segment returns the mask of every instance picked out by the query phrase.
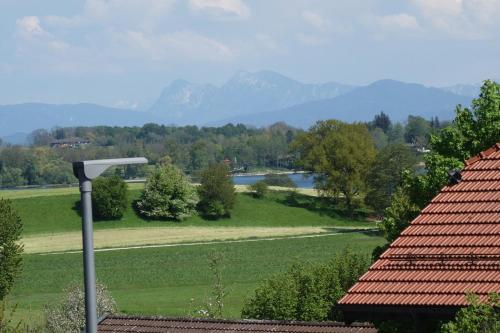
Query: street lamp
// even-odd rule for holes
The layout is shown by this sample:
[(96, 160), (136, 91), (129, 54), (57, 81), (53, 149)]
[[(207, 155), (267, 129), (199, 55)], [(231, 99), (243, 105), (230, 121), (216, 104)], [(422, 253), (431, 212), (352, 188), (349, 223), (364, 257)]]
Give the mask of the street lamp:
[(84, 273), (85, 301), (86, 333), (97, 333), (97, 315), (96, 292), (95, 269), (93, 239), (92, 201), (91, 203), (92, 179), (97, 177), (110, 167), (115, 165), (144, 164), (148, 162), (144, 157), (135, 158), (109, 159), (73, 162), (73, 172), (79, 181), (79, 187), (81, 195), (82, 211), (82, 235), (83, 241)]

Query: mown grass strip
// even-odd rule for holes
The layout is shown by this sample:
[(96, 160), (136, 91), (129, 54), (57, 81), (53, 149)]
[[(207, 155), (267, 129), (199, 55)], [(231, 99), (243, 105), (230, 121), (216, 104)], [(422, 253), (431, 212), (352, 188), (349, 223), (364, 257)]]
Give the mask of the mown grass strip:
[[(157, 228), (159, 227), (98, 230), (94, 232), (94, 245), (95, 249), (110, 248), (122, 248), (138, 246), (204, 242), (235, 240), (253, 238), (271, 238), (304, 235), (314, 235), (332, 233), (332, 228), (318, 227), (206, 227), (185, 227)], [(25, 253), (40, 253), (73, 251), (82, 249), (82, 236), (80, 231), (43, 235), (29, 236), (22, 239)]]

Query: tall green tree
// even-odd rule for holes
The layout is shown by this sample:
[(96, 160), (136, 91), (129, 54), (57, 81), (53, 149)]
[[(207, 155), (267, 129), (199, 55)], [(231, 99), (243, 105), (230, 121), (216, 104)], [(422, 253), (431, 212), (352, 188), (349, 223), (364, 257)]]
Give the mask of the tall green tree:
[(392, 124), (389, 116), (382, 111), (379, 114), (375, 115), (374, 119), (371, 124), (375, 127), (382, 129), (385, 133), (387, 133), (391, 127)]
[(431, 131), (430, 122), (419, 116), (415, 116), (409, 115), (404, 135), (406, 142), (414, 144), (420, 147), (426, 146), (430, 137)]
[(210, 218), (219, 218), (225, 216), (229, 216), (231, 211), (234, 206), (236, 199), (236, 194), (234, 184), (228, 168), (224, 163), (218, 163), (210, 166), (202, 172), (201, 179), (201, 183), (198, 189), (200, 200), (198, 207), (201, 214)]
[(368, 189), (367, 193), (365, 197), (365, 202), (381, 215), (390, 204), (391, 198), (397, 187), (401, 185), (403, 180), (403, 170), (412, 169), (416, 161), (415, 157), (409, 148), (402, 144), (396, 144), (387, 146), (378, 152), (374, 163), (368, 173), (367, 181)]
[(0, 300), (3, 300), (4, 298), (9, 292), (13, 284), (15, 279), (20, 273), (22, 266), (22, 260), (23, 246), (19, 242), (22, 231), (22, 222), (20, 217), (16, 210), (13, 207), (11, 201), (2, 199), (0, 197)]
[[(412, 216), (416, 216), (416, 212), (426, 206), (429, 202), (449, 180), (449, 170), (462, 169), (464, 160), (478, 154), (483, 150), (488, 148), (500, 140), (500, 85), (492, 81), (486, 80), (481, 88), (481, 92), (478, 98), (473, 100), (471, 109), (457, 106), (455, 119), (452, 123), (431, 137), (431, 153), (424, 157), (426, 167), (425, 172), (415, 176), (409, 173), (404, 174), (403, 186), (393, 197), (391, 205), (386, 212), (386, 217), (382, 222), (382, 227), (386, 233), (387, 241), (392, 242), (408, 224)], [(375, 258), (380, 252), (379, 248), (374, 253)]]
[(471, 109), (460, 105), (457, 106), (455, 119), (451, 125), (445, 128), (438, 134), (432, 136), (431, 141), (432, 147), (435, 152), (441, 155), (455, 158), (461, 161), (465, 160), (492, 146), (494, 144), (500, 141), (500, 84), (486, 79), (481, 88), (479, 97), (473, 100)]
[(422, 209), (439, 191), (448, 181), (448, 171), (462, 168), (464, 160), (476, 155), (500, 141), (500, 85), (492, 81), (486, 80), (481, 88), (481, 92), (478, 98), (473, 100), (471, 109), (457, 106), (455, 119), (450, 126), (431, 136), (431, 153), (425, 157), (426, 173), (415, 177), (408, 177), (406, 183), (408, 193), (413, 201)]
[(312, 171), (318, 174), (315, 180), (317, 188), (328, 196), (337, 197), (340, 193), (345, 197), (346, 205), (349, 212), (353, 211), (353, 200), (358, 193), (365, 188), (366, 175), (375, 157), (375, 150), (372, 138), (366, 126), (359, 123), (349, 124), (334, 120), (317, 122), (307, 133), (298, 136), (293, 147), (299, 157), (297, 163), (305, 169)]

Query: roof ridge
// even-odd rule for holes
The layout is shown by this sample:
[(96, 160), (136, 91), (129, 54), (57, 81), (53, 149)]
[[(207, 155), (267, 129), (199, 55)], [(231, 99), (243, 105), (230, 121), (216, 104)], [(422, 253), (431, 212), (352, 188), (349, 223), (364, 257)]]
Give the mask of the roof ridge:
[(496, 143), (491, 147), (468, 159), (464, 161), (465, 166), (469, 166), (482, 159), (490, 155), (495, 152), (500, 150), (500, 143)]
[(174, 317), (152, 316), (121, 314), (110, 314), (103, 319), (119, 319), (142, 320), (176, 321), (181, 322), (194, 322), (217, 323), (230, 323), (249, 324), (274, 325), (278, 324), (285, 325), (319, 326), (342, 327), (373, 327), (373, 325), (366, 323), (355, 322), (349, 325), (342, 322), (332, 321), (308, 321), (286, 320), (273, 320), (251, 319), (222, 319), (186, 317)]

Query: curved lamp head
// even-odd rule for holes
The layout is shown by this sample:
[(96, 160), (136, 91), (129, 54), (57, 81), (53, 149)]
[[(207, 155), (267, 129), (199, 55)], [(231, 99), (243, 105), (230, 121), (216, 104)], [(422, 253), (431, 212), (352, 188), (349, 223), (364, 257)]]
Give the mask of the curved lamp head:
[(84, 179), (91, 180), (97, 177), (103, 173), (107, 169), (112, 166), (120, 165), (139, 164), (145, 164), (149, 161), (143, 157), (139, 157), (137, 158), (127, 158), (113, 159), (93, 160), (85, 161), (73, 162), (73, 172), (75, 176), (79, 179)]

